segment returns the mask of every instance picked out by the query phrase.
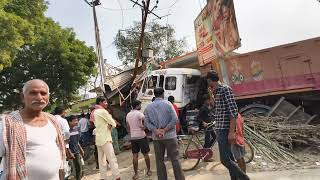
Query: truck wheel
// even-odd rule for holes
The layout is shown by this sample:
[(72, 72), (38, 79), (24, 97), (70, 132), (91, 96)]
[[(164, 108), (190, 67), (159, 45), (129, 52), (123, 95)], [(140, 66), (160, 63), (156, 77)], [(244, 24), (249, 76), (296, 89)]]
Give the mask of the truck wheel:
[(270, 111), (272, 108), (268, 106), (260, 104), (252, 104), (250, 105), (249, 105), (245, 107), (240, 109), (240, 111), (239, 111), (241, 115), (246, 116), (266, 116)]

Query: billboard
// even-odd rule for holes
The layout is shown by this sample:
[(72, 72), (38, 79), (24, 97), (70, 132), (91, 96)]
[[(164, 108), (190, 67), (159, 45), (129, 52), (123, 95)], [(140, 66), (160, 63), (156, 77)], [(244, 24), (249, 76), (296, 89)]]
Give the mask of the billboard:
[(198, 16), (194, 22), (195, 30), (196, 43), (198, 52), (198, 57), (200, 66), (210, 63), (215, 59), (239, 47), (240, 47), (240, 39), (237, 26), (234, 8), (233, 0), (208, 0), (207, 4)]

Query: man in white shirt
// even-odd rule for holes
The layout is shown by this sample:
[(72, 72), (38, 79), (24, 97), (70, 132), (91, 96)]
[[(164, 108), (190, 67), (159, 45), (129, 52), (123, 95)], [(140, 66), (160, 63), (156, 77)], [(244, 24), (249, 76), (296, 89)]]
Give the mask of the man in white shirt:
[(60, 107), (56, 107), (54, 111), (55, 116), (59, 123), (64, 137), (64, 140), (68, 140), (70, 136), (70, 128), (68, 123), (66, 119), (64, 118), (66, 113), (64, 108)]
[(64, 140), (61, 131), (60, 126), (55, 117), (42, 111), (48, 105), (49, 99), (49, 87), (44, 81), (37, 79), (26, 82), (23, 88), (22, 99), (24, 105), (22, 109), (12, 112), (4, 117), (2, 121), (0, 121), (0, 156), (4, 157), (3, 162), (4, 171), (1, 179), (14, 180), (12, 179), (49, 180), (63, 180), (63, 161), (65, 158)]
[(78, 124), (80, 131), (80, 143), (82, 146), (86, 146), (90, 145), (91, 141), (91, 139), (92, 135), (90, 134), (89, 127), (89, 119), (84, 115), (86, 114), (81, 114), (80, 119)]
[(89, 129), (89, 122), (88, 118), (86, 118), (85, 114), (81, 114), (79, 122), (79, 126), (81, 133), (84, 133), (88, 131)]

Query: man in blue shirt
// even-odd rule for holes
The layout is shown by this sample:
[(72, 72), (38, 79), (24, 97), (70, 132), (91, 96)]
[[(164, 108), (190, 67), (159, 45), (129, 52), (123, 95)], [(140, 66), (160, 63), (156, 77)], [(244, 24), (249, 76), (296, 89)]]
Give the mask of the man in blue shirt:
[(152, 138), (153, 140), (156, 159), (156, 163), (158, 180), (167, 180), (167, 174), (166, 167), (164, 163), (164, 156), (166, 149), (170, 159), (172, 163), (174, 174), (176, 180), (185, 180), (185, 179), (178, 157), (179, 156), (177, 139), (176, 130), (176, 123), (178, 122), (178, 118), (176, 113), (172, 105), (169, 101), (164, 100), (164, 88), (154, 88), (154, 94), (156, 98), (152, 103), (147, 106), (144, 112), (145, 118), (145, 127), (152, 132)]

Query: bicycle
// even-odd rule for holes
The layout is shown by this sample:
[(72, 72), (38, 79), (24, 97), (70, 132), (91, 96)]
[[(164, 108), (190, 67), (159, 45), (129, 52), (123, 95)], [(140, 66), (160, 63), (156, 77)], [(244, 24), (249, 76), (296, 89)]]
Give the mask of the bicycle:
[[(211, 147), (211, 148), (203, 148), (203, 142), (201, 138), (200, 140), (199, 133), (200, 133), (199, 128), (197, 128), (193, 129), (194, 132), (189, 135), (178, 135), (178, 144), (180, 160), (181, 165), (183, 170), (186, 171), (192, 170), (196, 168), (199, 163), (201, 159), (206, 160), (212, 158), (213, 154), (213, 150), (212, 147), (213, 147), (216, 142), (216, 140)], [(250, 144), (245, 140), (245, 163), (249, 163), (253, 160), (254, 156), (254, 151), (252, 145)], [(210, 122), (212, 123), (208, 123), (208, 128), (215, 126), (215, 122)]]

